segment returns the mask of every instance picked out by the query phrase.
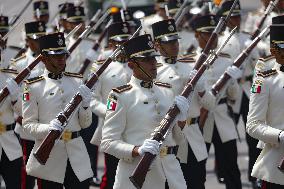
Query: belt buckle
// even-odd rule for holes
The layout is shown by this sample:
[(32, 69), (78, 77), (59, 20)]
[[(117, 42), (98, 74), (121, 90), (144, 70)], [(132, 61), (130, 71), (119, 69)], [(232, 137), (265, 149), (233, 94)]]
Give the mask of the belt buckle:
[(63, 135), (62, 136), (62, 140), (65, 142), (67, 142), (71, 140), (72, 138), (72, 132), (70, 131), (64, 131)]
[(0, 123), (0, 134), (2, 134), (6, 132), (6, 127), (1, 121)]
[(192, 118), (188, 118), (187, 121), (188, 126), (191, 125), (192, 121)]
[(162, 158), (166, 156), (167, 154), (167, 149), (169, 148), (165, 147), (162, 147), (160, 150), (160, 157)]

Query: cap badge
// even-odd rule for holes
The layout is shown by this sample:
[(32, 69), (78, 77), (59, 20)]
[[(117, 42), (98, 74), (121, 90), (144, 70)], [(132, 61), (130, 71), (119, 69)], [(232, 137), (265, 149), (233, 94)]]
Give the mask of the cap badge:
[(40, 9), (44, 9), (45, 7), (45, 6), (44, 2), (41, 2), (39, 7)]
[(148, 44), (150, 48), (153, 48), (154, 46), (152, 41), (149, 41)]
[(128, 29), (125, 25), (122, 29), (123, 32), (126, 33), (128, 32)]
[(64, 41), (62, 41), (64, 40), (60, 38), (57, 43), (58, 43), (59, 46), (63, 46)]
[(78, 16), (81, 14), (80, 10), (78, 9), (80, 8), (76, 8), (75, 15)]
[(40, 32), (44, 31), (44, 27), (41, 25), (39, 25), (38, 29)]
[(174, 26), (173, 25), (169, 25), (168, 29), (171, 33), (172, 32), (174, 31)]

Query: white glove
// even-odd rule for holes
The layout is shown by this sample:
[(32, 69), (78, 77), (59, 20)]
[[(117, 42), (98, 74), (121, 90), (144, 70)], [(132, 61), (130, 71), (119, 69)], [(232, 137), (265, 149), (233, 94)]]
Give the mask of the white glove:
[(64, 128), (59, 120), (56, 119), (52, 119), (54, 120), (50, 121), (49, 127), (49, 131), (56, 130), (61, 132), (65, 129)]
[(14, 79), (10, 78), (9, 77), (6, 81), (8, 90), (9, 90), (10, 95), (13, 101), (17, 100), (17, 97), (20, 91), (20, 89), (18, 85)]
[(89, 107), (90, 105), (91, 100), (92, 96), (91, 89), (90, 89), (85, 85), (80, 85), (79, 90), (79, 92), (82, 97), (82, 107)]
[(229, 66), (226, 71), (229, 76), (231, 76), (231, 78), (236, 79), (236, 80), (242, 77), (242, 70), (237, 67), (233, 65), (234, 66)]
[(176, 119), (179, 121), (185, 121), (187, 119), (188, 115), (188, 113), (190, 105), (190, 100), (189, 100), (184, 97), (180, 95), (178, 95), (177, 97), (176, 95), (174, 102), (178, 107), (180, 111), (181, 112), (177, 115)]
[(284, 144), (284, 131), (281, 131), (279, 135), (279, 142), (282, 144)]
[(142, 156), (147, 152), (151, 153), (151, 154), (155, 155), (159, 154), (159, 142), (155, 140), (150, 139), (146, 139), (143, 143), (142, 146), (139, 147), (138, 150), (139, 155)]
[(195, 77), (198, 71), (194, 69), (190, 72), (189, 77), (189, 79), (191, 79)]

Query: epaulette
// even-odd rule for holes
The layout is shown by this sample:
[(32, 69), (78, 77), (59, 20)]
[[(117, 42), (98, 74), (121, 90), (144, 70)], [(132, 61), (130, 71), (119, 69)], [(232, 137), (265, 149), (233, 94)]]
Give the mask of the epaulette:
[(157, 62), (156, 67), (162, 67), (164, 65), (162, 63), (158, 63)]
[(26, 54), (24, 52), (20, 57), (16, 58), (12, 58), (11, 60), (12, 62), (16, 62), (26, 57)]
[(98, 65), (100, 65), (104, 63), (106, 61), (104, 60), (97, 60), (95, 63)]
[(265, 62), (275, 58), (274, 56), (270, 55), (268, 55), (268, 56), (260, 58), (258, 59), (261, 61)]
[(1, 72), (5, 73), (18, 74), (18, 71), (14, 69), (11, 69), (8, 68), (4, 69), (0, 69)]
[(168, 83), (166, 83), (155, 81), (154, 84), (158, 86), (169, 88), (172, 88), (172, 85)]
[(265, 78), (266, 77), (270, 77), (268, 76), (274, 75), (278, 72), (276, 71), (278, 70), (272, 69), (269, 70), (257, 73), (257, 76), (260, 76)]
[(64, 75), (67, 76), (81, 78), (83, 78), (83, 75), (81, 74), (68, 72), (64, 72)]
[(179, 62), (184, 63), (195, 63), (195, 59), (193, 58), (188, 57), (186, 58), (178, 59)]
[(227, 58), (231, 58), (232, 57), (228, 54), (226, 53), (222, 53), (222, 51), (219, 55), (219, 56)]
[(24, 81), (26, 84), (30, 84), (35, 83), (39, 81), (44, 80), (44, 77), (42, 76), (36, 76), (38, 77), (31, 78)]
[(128, 84), (127, 85), (119, 86), (121, 87), (113, 88), (112, 90), (117, 93), (121, 93), (129, 90), (132, 88), (132, 85)]

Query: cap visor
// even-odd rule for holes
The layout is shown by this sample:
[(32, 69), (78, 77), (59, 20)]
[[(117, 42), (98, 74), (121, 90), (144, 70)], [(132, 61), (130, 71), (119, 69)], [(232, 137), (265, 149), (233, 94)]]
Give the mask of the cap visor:
[(160, 55), (156, 52), (147, 52), (149, 53), (145, 53), (137, 55), (131, 58), (140, 58), (155, 57)]
[(129, 36), (120, 37), (122, 36), (118, 37), (111, 38), (111, 40), (119, 42), (127, 41), (130, 37), (131, 36), (127, 37)]
[(177, 35), (172, 35), (170, 36), (164, 36), (159, 39), (159, 40), (163, 42), (167, 42), (179, 39), (182, 39)]
[(70, 54), (70, 52), (68, 50), (64, 49), (63, 50), (49, 51), (45, 52), (49, 55), (55, 55), (66, 54)]
[(279, 43), (275, 45), (278, 45), (276, 46), (282, 49), (284, 48), (284, 43)]

